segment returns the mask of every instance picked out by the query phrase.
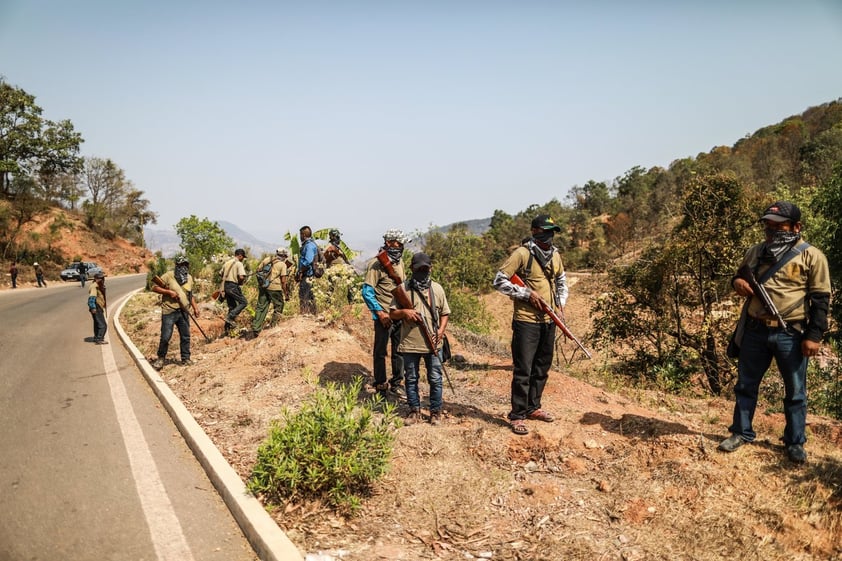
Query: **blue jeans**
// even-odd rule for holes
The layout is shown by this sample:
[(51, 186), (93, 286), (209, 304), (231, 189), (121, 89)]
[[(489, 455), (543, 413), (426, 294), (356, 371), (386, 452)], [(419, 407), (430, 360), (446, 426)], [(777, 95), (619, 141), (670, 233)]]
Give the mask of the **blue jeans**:
[(738, 366), (738, 380), (734, 389), (736, 400), (732, 424), (728, 429), (734, 434), (740, 435), (744, 440), (751, 442), (757, 437), (751, 426), (757, 403), (759, 386), (774, 357), (785, 386), (784, 409), (786, 424), (783, 440), (786, 445), (806, 443), (805, 431), (807, 406), (806, 389), (806, 374), (808, 359), (801, 354), (802, 334), (792, 329), (769, 328), (755, 326), (751, 328), (747, 326), (741, 345)]
[(178, 328), (179, 336), (180, 352), (181, 360), (190, 360), (190, 325), (185, 313), (179, 312), (174, 312), (162, 315), (161, 326), (161, 334), (157, 354), (158, 358), (164, 359), (167, 354), (170, 340), (173, 334), (174, 326)]
[(402, 353), (405, 378), (407, 402), (410, 408), (420, 408), (419, 383), (419, 371), (421, 359), (424, 359), (427, 370), (427, 379), (430, 386), (430, 412), (441, 412), (442, 404), (443, 383), (442, 372), (442, 364), (437, 353)]

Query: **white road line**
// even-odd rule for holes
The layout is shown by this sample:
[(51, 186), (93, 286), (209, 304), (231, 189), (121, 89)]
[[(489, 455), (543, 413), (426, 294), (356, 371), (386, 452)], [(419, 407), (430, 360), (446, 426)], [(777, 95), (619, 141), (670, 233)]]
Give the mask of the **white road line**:
[(194, 558), (184, 535), (179, 521), (161, 480), (155, 463), (129, 400), (112, 352), (110, 345), (101, 346), (103, 361), (117, 417), (129, 459), (138, 493), (157, 556), (158, 561), (193, 561)]

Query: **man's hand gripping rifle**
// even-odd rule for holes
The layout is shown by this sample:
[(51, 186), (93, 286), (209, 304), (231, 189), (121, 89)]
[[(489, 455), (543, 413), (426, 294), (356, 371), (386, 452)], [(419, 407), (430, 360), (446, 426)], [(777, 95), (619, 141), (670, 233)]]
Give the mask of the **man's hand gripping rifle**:
[(774, 304), (765, 288), (758, 281), (754, 274), (753, 270), (747, 265), (742, 265), (737, 272), (737, 277), (746, 281), (749, 285), (754, 295), (760, 299), (766, 311), (778, 321), (781, 328), (786, 329), (787, 324)]
[[(593, 358), (591, 354), (583, 345), (580, 341), (569, 329), (559, 315), (555, 313), (549, 305), (542, 298), (541, 303), (540, 310), (549, 316), (558, 328), (561, 330), (565, 337), (571, 340), (581, 349), (588, 359)], [(513, 274), (509, 279), (511, 283), (518, 286), (525, 287), (524, 281), (516, 274)]]
[(209, 344), (212, 341), (201, 327), (193, 315), (191, 315), (189, 308), (189, 302), (187, 302), (187, 298), (183, 290), (174, 290), (167, 285), (160, 276), (156, 275), (152, 277), (152, 282), (157, 286), (163, 289), (172, 291), (176, 293), (176, 298), (178, 302), (183, 316), (192, 320), (195, 325)]
[[(377, 258), (386, 271), (388, 275), (397, 285), (392, 293), (401, 309), (407, 309), (411, 310), (415, 309), (408, 294), (405, 289), (403, 282), (397, 274), (386, 251), (382, 250), (377, 254)], [(423, 320), (417, 323), (417, 324), (427, 344), (434, 353), (438, 352), (438, 342), (437, 337), (430, 333), (425, 322)], [(455, 390), (445, 367), (442, 362), (442, 371), (446, 378), (451, 391), (455, 394)]]

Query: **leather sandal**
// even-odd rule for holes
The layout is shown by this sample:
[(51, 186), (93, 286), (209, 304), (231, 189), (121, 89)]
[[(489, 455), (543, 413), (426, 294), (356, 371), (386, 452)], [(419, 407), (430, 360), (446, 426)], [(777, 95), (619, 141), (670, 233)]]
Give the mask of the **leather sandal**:
[(512, 432), (518, 435), (527, 435), (529, 431), (524, 420), (520, 419), (510, 420), (511, 428)]
[(529, 414), (527, 418), (534, 420), (539, 420), (544, 422), (551, 423), (555, 421), (555, 418), (549, 413), (541, 409), (538, 409)]

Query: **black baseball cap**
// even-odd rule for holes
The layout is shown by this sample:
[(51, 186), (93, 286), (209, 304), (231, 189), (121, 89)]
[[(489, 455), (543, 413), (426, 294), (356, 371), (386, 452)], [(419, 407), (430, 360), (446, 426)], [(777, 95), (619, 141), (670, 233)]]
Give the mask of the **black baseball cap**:
[(531, 227), (546, 230), (552, 230), (556, 232), (560, 232), (561, 228), (556, 224), (550, 216), (545, 214), (542, 214), (537, 216), (532, 220)]
[(413, 255), (411, 262), (411, 269), (414, 270), (423, 267), (431, 268), (431, 259), (427, 254), (423, 253), (417, 253)]
[(800, 222), (801, 218), (801, 212), (798, 206), (788, 201), (777, 201), (767, 208), (759, 220), (760, 221), (768, 220), (776, 222), (783, 222), (790, 221), (794, 223)]

